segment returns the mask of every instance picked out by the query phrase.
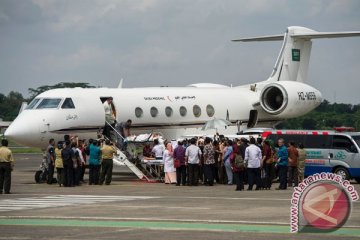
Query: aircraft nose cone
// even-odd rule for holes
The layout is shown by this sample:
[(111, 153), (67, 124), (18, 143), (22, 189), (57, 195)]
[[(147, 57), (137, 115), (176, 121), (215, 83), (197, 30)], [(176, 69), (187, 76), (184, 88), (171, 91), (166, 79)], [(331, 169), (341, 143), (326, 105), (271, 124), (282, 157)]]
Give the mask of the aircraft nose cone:
[(5, 138), (10, 139), (16, 142), (19, 142), (19, 139), (21, 143), (21, 141), (22, 135), (18, 128), (15, 126), (13, 126), (17, 124), (12, 123), (6, 130), (4, 134)]
[(30, 126), (28, 121), (24, 121), (28, 119), (26, 119), (21, 117), (19, 119), (19, 117), (13, 121), (7, 129), (4, 134), (5, 137), (15, 142), (25, 146), (32, 146), (35, 140), (37, 139), (35, 139), (36, 135), (35, 136), (36, 127), (34, 126)]
[(5, 138), (12, 139), (12, 131), (13, 131), (10, 126), (6, 129), (6, 130), (4, 134)]

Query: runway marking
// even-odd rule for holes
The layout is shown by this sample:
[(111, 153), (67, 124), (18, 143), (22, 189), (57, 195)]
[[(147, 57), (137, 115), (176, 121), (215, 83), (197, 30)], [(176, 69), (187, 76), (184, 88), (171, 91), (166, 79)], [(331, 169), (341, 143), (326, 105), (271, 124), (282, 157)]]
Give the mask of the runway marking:
[(212, 208), (204, 207), (174, 207), (159, 205), (149, 205), (147, 204), (143, 206), (124, 205), (115, 206), (117, 207), (115, 208), (138, 208), (136, 209), (145, 208), (153, 208), (170, 209), (181, 209), (198, 210), (208, 210)]
[(69, 206), (80, 204), (91, 204), (105, 202), (129, 201), (134, 200), (140, 200), (153, 199), (158, 197), (142, 196), (113, 196), (91, 195), (51, 195), (53, 196), (32, 197), (12, 199), (6, 199), (0, 200), (0, 212), (6, 212), (8, 211), (23, 210), (58, 207)]
[[(40, 196), (38, 195), (35, 197), (28, 197), (13, 199), (8, 199), (0, 200), (0, 212), (4, 212), (20, 210), (24, 210), (45, 208), (62, 207), (75, 205), (79, 203), (86, 204), (91, 204), (99, 202), (107, 202), (126, 201), (143, 199), (147, 199), (162, 198), (157, 196), (114, 196), (92, 195), (44, 195)], [(205, 199), (238, 200), (251, 200), (249, 201), (260, 200), (283, 201), (287, 201), (290, 199), (272, 198), (253, 198), (231, 197), (170, 197), (168, 198), (197, 199)], [(179, 209), (207, 210), (210, 208), (200, 207), (187, 207), (176, 206), (172, 207), (168, 207), (166, 208)], [(120, 208), (123, 206), (117, 206)], [(165, 206), (161, 206), (162, 208)]]
[[(205, 219), (183, 219), (167, 218), (145, 217), (138, 217), (134, 218), (128, 217), (98, 217), (88, 216), (84, 217), (80, 216), (57, 216), (25, 215), (27, 216), (21, 215), (16, 216), (0, 216), (0, 222), (2, 218), (3, 219), (46, 219), (63, 220), (67, 219), (70, 220), (74, 220), (105, 221), (135, 221), (158, 222), (167, 222), (190, 223), (201, 223), (208, 224), (212, 223), (225, 224), (239, 224), (252, 225), (256, 225), (263, 226), (261, 225), (283, 226), (289, 226), (289, 222), (261, 221), (234, 220)], [(360, 230), (359, 226), (346, 225), (345, 228), (350, 228), (348, 229), (354, 228)]]
[[(273, 221), (269, 222), (261, 221), (252, 221), (236, 220), (202, 219), (181, 219), (167, 218), (145, 217), (138, 217), (134, 218), (128, 217), (99, 217), (87, 216), (85, 217), (79, 216), (28, 216), (30, 215), (25, 216), (17, 215), (19, 216), (0, 216), (0, 219), (29, 219), (27, 218), (36, 219), (63, 219), (80, 220), (78, 219), (88, 220), (121, 221), (142, 221), (171, 222), (200, 223), (206, 223), (239, 224), (258, 224), (263, 225), (261, 224), (282, 225), (289, 225), (289, 222), (277, 222)], [(147, 206), (142, 206), (143, 208)]]
[(215, 199), (220, 200), (218, 199), (227, 200), (249, 200), (254, 201), (252, 200), (267, 201), (289, 201), (292, 199), (290, 198), (275, 198), (257, 197), (258, 198), (252, 197), (183, 197), (181, 198), (194, 199)]
[[(289, 225), (285, 226), (269, 224), (265, 225), (245, 224), (204, 223), (188, 222), (175, 222), (169, 221), (165, 222), (163, 221), (159, 222), (151, 221), (122, 221), (96, 220), (72, 219), (60, 219), (44, 218), (40, 219), (28, 218), (13, 218), (7, 217), (5, 218), (0, 218), (0, 225), (15, 226), (40, 226), (63, 227), (74, 227), (109, 228), (142, 229), (148, 229), (166, 231), (172, 230), (181, 231), (185, 230), (188, 231), (206, 231), (229, 232), (251, 232), (258, 233), (281, 234), (285, 234), (292, 235)], [(353, 236), (360, 236), (360, 228), (342, 228), (334, 232), (328, 233), (326, 235)]]

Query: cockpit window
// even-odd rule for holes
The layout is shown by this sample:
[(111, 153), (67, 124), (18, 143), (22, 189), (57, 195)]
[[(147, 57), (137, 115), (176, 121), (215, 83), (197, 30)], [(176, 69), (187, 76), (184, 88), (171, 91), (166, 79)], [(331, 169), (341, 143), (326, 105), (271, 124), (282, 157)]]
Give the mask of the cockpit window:
[(39, 101), (40, 99), (39, 98), (35, 98), (35, 100), (34, 98), (26, 108), (27, 109), (33, 109)]
[(46, 99), (43, 99), (37, 107), (36, 109), (45, 109), (54, 108), (58, 108), (59, 104), (61, 101), (62, 100), (57, 98), (55, 99), (50, 99), (44, 98)]
[(75, 106), (71, 98), (66, 98), (64, 102), (61, 107), (63, 109), (74, 109), (75, 107)]

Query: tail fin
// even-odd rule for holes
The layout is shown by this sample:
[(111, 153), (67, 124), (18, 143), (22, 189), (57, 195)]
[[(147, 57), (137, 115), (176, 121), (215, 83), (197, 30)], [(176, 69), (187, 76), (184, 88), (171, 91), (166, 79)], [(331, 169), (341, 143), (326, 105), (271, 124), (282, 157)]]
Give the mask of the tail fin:
[(274, 41), (283, 40), (282, 46), (269, 80), (272, 81), (291, 81), (306, 82), (311, 49), (312, 44), (311, 39), (324, 38), (334, 38), (347, 37), (360, 36), (360, 32), (318, 32), (307, 28), (294, 26), (292, 27), (288, 27), (284, 35), (277, 35), (265, 36), (232, 40), (233, 41), (249, 42), (256, 41)]

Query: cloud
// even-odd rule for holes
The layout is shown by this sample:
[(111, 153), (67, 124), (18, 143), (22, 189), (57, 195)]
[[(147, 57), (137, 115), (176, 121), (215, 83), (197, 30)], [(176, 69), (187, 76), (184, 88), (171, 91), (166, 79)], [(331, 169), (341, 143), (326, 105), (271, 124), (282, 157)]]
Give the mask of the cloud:
[(108, 52), (98, 47), (94, 46), (85, 45), (80, 48), (77, 52), (66, 57), (68, 64), (74, 65), (88, 63), (96, 64), (100, 63), (104, 60), (109, 56)]
[(88, 29), (97, 24), (97, 22), (102, 21), (105, 19), (109, 19), (114, 21), (122, 19), (128, 19), (137, 14), (142, 14), (156, 7), (159, 2), (158, 0), (144, 0), (140, 1), (124, 0), (119, 1), (117, 0), (109, 0), (105, 1), (99, 0), (86, 0), (72, 1), (66, 0), (62, 1), (50, 0), (33, 0), (33, 3), (41, 9), (42, 14), (48, 18), (48, 23), (47, 25), (50, 30), (56, 32), (60, 32), (69, 31), (73, 29), (83, 31)]
[(338, 16), (351, 13), (354, 9), (359, 7), (359, 5), (356, 1), (348, 0), (336, 1), (338, 0), (322, 0), (316, 1), (306, 0), (304, 8), (308, 10), (303, 12), (308, 16), (312, 16), (313, 17), (321, 15), (332, 15), (332, 16), (336, 15)]
[(8, 22), (9, 20), (9, 16), (4, 13), (3, 9), (0, 9), (0, 23), (3, 22)]
[(166, 65), (171, 65), (175, 62), (178, 62), (179, 58), (182, 55), (177, 51), (156, 46), (143, 46), (136, 49), (129, 54), (122, 56), (122, 63), (127, 63), (131, 67), (135, 68), (139, 67), (143, 67), (157, 65), (165, 66)]
[(72, 53), (63, 55), (47, 55), (41, 58), (39, 58), (37, 63), (33, 65), (38, 71), (43, 71), (45, 66), (48, 71), (66, 71), (70, 72), (75, 69), (82, 68), (84, 69), (87, 68), (100, 65), (107, 61), (111, 60), (111, 56), (110, 52), (97, 46), (89, 45), (82, 46), (76, 51)]
[[(172, 86), (182, 86), (196, 82), (208, 82), (237, 85), (266, 79), (269, 75), (281, 46), (281, 42), (241, 43), (232, 43), (230, 39), (281, 33), (290, 25), (298, 25), (322, 31), (360, 30), (360, 2), (356, 0), (332, 1), (325, 0), (313, 1), (299, 1), (277, 0), (270, 3), (265, 0), (230, 0), (224, 1), (190, 0), (175, 1), (169, 0), (42, 0), (22, 1), (2, 0), (0, 11), (0, 79), (3, 91), (24, 89), (42, 84), (54, 84), (58, 81), (85, 81), (95, 85), (112, 86), (120, 77), (125, 77), (125, 85), (134, 87), (167, 85)], [(343, 74), (337, 68), (336, 61), (342, 61), (344, 65), (352, 66), (346, 77), (353, 80), (360, 74), (358, 66), (360, 61), (355, 51), (360, 48), (358, 38), (353, 41), (315, 40), (310, 66), (309, 83), (320, 87), (322, 78), (327, 80), (327, 87), (341, 88), (338, 80)], [(335, 64), (317, 57), (335, 58)], [(356, 97), (344, 94), (341, 99), (353, 99)], [(352, 54), (344, 51), (344, 44)]]
[(142, 12), (146, 12), (150, 10), (150, 9), (154, 9), (161, 1), (157, 0), (150, 0), (132, 1), (130, 0), (132, 10), (133, 9), (138, 10)]

